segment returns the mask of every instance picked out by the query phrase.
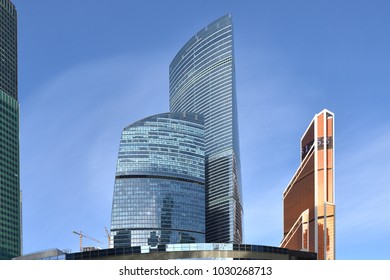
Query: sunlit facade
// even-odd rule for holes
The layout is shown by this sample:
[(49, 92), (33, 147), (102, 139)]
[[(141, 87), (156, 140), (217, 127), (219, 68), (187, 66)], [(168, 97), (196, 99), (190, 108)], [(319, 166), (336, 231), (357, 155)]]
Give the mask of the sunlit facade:
[(19, 153), (19, 109), (17, 81), (17, 13), (14, 5), (8, 0), (0, 0), (0, 106), (0, 203), (1, 207), (0, 212), (0, 259), (9, 259), (21, 255), (21, 214)]
[(115, 180), (111, 222), (111, 248), (134, 246), (148, 246), (154, 249), (157, 245), (176, 243), (199, 243), (205, 241), (205, 184), (204, 131), (203, 118), (200, 114), (188, 113), (165, 113), (146, 118), (131, 124), (123, 130), (120, 143)]
[(237, 111), (233, 43), (233, 31), (231, 15), (226, 15), (209, 24), (189, 40), (177, 54), (169, 66), (170, 92), (170, 112), (196, 112), (204, 115), (205, 133), (206, 179), (206, 242), (242, 243), (243, 239), (242, 228), (243, 210), (241, 188), (240, 160)]
[(318, 259), (322, 259), (331, 260), (335, 259), (335, 201), (334, 178), (334, 114), (328, 110), (324, 110), (315, 116), (301, 139), (301, 164), (283, 194), (284, 214), (284, 237), (281, 243), (281, 247), (296, 250), (300, 250), (317, 253)]

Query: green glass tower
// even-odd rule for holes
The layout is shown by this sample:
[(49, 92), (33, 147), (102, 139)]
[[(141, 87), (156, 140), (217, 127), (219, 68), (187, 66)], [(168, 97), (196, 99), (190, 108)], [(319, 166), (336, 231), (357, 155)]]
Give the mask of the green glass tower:
[(17, 82), (17, 13), (15, 7), (11, 1), (7, 0), (0, 0), (0, 259), (10, 259), (21, 254), (21, 203), (20, 199), (19, 136), (19, 108)]

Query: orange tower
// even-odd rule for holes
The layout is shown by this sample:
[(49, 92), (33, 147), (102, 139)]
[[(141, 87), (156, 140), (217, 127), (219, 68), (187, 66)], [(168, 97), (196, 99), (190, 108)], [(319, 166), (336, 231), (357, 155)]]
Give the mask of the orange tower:
[(295, 174), (285, 190), (283, 194), (284, 216), (284, 237), (281, 243), (281, 247), (296, 250), (302, 250), (317, 253), (317, 258), (323, 260), (331, 260), (335, 259), (335, 202), (334, 179), (334, 114), (328, 110), (324, 110), (315, 116), (301, 139), (301, 163)]

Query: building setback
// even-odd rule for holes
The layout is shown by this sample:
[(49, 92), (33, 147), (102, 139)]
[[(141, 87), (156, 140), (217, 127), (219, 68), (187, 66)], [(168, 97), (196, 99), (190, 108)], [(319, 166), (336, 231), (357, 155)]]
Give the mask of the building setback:
[(242, 226), (243, 212), (241, 188), (241, 178), (236, 95), (233, 44), (233, 33), (231, 15), (226, 15), (209, 24), (189, 40), (177, 54), (169, 66), (170, 92), (170, 112), (192, 112), (204, 114), (205, 134), (206, 180), (206, 243), (242, 243), (243, 239)]
[(204, 135), (203, 116), (193, 113), (165, 113), (145, 118), (130, 125), (123, 130), (119, 149), (114, 190), (111, 223), (111, 248), (134, 246), (149, 246), (154, 249), (157, 245), (177, 243), (202, 243), (205, 239), (205, 184)]
[(301, 250), (317, 253), (318, 259), (325, 259), (330, 260), (335, 259), (335, 202), (334, 179), (334, 114), (328, 110), (324, 110), (315, 116), (301, 139), (301, 164), (283, 194), (284, 216), (284, 237), (281, 243), (281, 247), (296, 250)]
[(9, 259), (21, 255), (21, 209), (19, 167), (19, 108), (17, 82), (17, 12), (14, 5), (8, 0), (0, 0), (0, 230), (0, 259)]

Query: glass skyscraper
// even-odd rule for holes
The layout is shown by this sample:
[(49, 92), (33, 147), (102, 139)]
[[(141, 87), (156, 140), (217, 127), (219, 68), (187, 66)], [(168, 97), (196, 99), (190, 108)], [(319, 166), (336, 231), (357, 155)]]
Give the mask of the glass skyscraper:
[(232, 19), (230, 15), (226, 15), (209, 24), (189, 40), (174, 58), (169, 67), (170, 91), (170, 112), (192, 112), (204, 114), (205, 136), (206, 178), (206, 242), (241, 243), (243, 239), (242, 230), (243, 209), (242, 204), (239, 144), (234, 63)]
[(126, 127), (122, 133), (118, 156), (113, 199), (111, 223), (111, 248), (148, 245), (152, 247), (165, 244), (180, 243), (201, 243), (205, 241), (205, 170), (204, 147), (204, 131), (203, 116), (193, 113), (165, 113), (145, 118)]
[(21, 215), (19, 167), (19, 109), (17, 83), (17, 13), (14, 5), (8, 0), (0, 0), (0, 259), (9, 259), (21, 255), (21, 226), (20, 217)]

